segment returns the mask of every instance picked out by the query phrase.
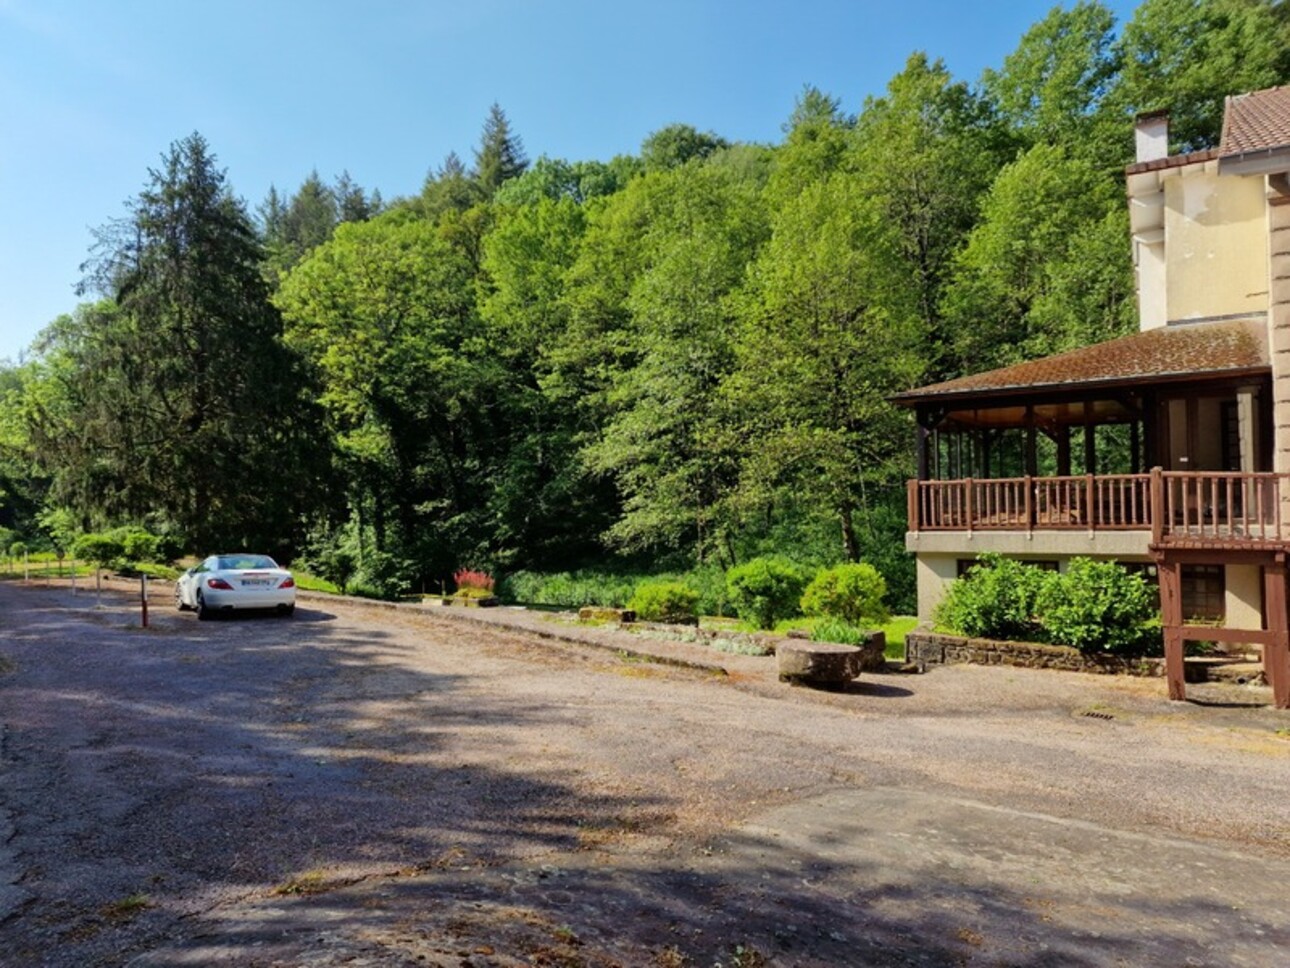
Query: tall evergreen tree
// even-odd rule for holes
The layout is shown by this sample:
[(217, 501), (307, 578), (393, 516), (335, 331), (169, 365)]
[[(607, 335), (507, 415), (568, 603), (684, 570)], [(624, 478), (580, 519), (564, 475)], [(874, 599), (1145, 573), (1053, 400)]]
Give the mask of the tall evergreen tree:
[(488, 116), (484, 124), (479, 147), (476, 151), (473, 179), (482, 194), (489, 198), (505, 182), (523, 173), (528, 166), (521, 139), (512, 133), (508, 119), (499, 105), (495, 101), (490, 107)]
[(378, 189), (369, 194), (355, 182), (346, 169), (337, 179), (331, 190), (337, 208), (337, 218), (339, 222), (360, 222), (368, 220), (380, 212), (383, 203)]
[(179, 527), (195, 550), (237, 546), (282, 549), (290, 545), (298, 519), (314, 490), (310, 469), (319, 450), (313, 410), (304, 400), (302, 370), (280, 340), (282, 325), (260, 271), (263, 253), (245, 208), (231, 193), (204, 138), (196, 133), (174, 144), (130, 208), (130, 216), (101, 230), (82, 290), (102, 293), (106, 300), (58, 323), (48, 334), (50, 369), (75, 420), (61, 420), (49, 412), (36, 414), (33, 429), (40, 457), (53, 475), (56, 495), (84, 512), (136, 518), (159, 513)]
[(305, 179), (295, 194), (288, 199), (282, 199), (273, 186), (259, 209), (267, 254), (268, 275), (274, 287), (282, 274), (298, 264), (308, 253), (331, 237), (339, 220), (338, 195), (319, 178), (315, 169)]

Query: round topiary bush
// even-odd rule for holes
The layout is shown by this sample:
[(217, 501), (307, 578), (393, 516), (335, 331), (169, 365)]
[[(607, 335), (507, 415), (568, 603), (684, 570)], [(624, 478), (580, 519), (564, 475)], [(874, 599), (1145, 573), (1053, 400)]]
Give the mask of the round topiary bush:
[(626, 607), (636, 612), (637, 618), (648, 621), (676, 624), (696, 624), (698, 616), (699, 593), (679, 582), (646, 582), (637, 587)]
[(864, 562), (843, 564), (819, 572), (806, 588), (800, 602), (802, 613), (811, 616), (824, 616), (839, 619), (851, 625), (860, 625), (864, 623), (881, 624), (887, 620), (888, 614), (884, 601), (887, 589), (884, 577), (872, 566)]
[(754, 559), (727, 571), (727, 591), (739, 617), (762, 629), (774, 628), (775, 622), (798, 614), (799, 604), (807, 579), (798, 566), (787, 560), (767, 557)]

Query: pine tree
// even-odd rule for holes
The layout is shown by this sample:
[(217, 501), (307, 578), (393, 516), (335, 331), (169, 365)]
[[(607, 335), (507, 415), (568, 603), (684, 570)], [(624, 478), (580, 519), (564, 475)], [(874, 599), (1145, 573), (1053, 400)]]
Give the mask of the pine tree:
[(472, 178), (484, 196), (489, 197), (506, 181), (523, 173), (528, 166), (521, 139), (512, 133), (508, 119), (498, 104), (494, 101), (484, 124), (479, 147), (475, 153), (475, 163)]
[(204, 139), (196, 133), (173, 145), (125, 218), (101, 231), (81, 290), (101, 292), (105, 300), (59, 322), (49, 338), (63, 397), (76, 409), (73, 421), (37, 420), (34, 432), (42, 459), (55, 477), (55, 495), (85, 513), (96, 511), (113, 518), (161, 514), (188, 535), (194, 549), (287, 546), (309, 499), (317, 428), (304, 397), (300, 365), (281, 341), (282, 324), (260, 270), (264, 254), (244, 205), (233, 196)]

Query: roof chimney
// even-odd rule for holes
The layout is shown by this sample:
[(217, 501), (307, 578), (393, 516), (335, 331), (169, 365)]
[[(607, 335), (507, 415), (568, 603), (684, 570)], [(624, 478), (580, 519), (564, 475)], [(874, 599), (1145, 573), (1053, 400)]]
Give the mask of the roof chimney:
[(1167, 109), (1138, 114), (1135, 119), (1135, 134), (1136, 162), (1140, 163), (1158, 160), (1168, 157), (1169, 115)]

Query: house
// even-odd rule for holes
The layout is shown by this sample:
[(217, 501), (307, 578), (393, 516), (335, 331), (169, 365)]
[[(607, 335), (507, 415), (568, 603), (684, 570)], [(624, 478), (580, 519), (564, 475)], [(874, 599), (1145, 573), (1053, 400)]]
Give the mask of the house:
[(993, 551), (1060, 570), (1073, 556), (1112, 559), (1159, 578), (1171, 698), (1183, 698), (1183, 641), (1196, 638), (1260, 648), (1277, 707), (1290, 708), (1286, 555), (1290, 539), (1290, 86), (1228, 97), (1220, 147), (1188, 154), (1168, 155), (1168, 116), (1158, 112), (1137, 119), (1137, 161), (1126, 170), (1140, 324), (1139, 333), (1074, 351), (913, 390), (894, 399), (917, 412), (919, 478), (909, 482), (907, 549), (916, 555), (920, 619), (929, 619), (949, 583), (982, 552)]

